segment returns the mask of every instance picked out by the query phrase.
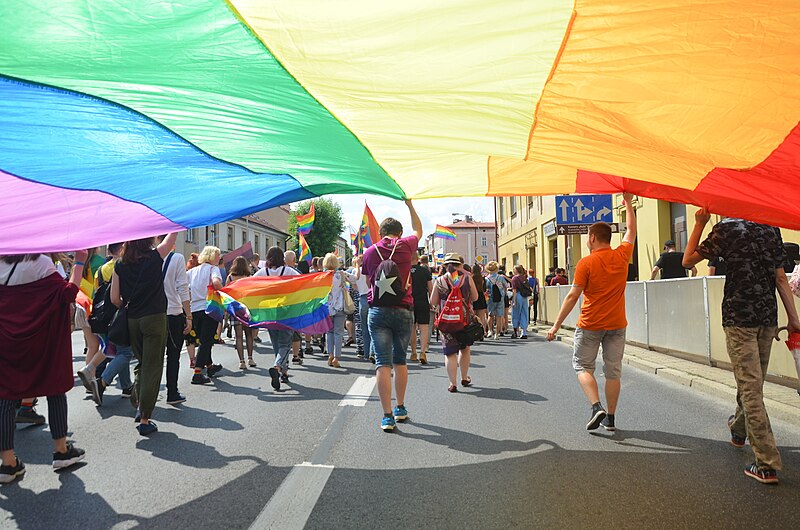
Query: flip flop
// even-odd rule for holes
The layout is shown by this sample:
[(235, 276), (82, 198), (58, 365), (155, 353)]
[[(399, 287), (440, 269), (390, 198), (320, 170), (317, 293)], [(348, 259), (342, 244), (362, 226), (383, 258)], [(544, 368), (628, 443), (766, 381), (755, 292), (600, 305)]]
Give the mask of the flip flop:
[(457, 386), (451, 384), (448, 388), (448, 392), (453, 393), (457, 393), (458, 391)]

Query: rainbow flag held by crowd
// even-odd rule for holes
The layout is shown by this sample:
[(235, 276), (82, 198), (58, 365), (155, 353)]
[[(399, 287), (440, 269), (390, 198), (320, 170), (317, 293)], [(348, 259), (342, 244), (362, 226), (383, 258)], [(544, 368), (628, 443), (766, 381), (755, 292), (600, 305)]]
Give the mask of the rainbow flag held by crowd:
[(433, 237), (440, 238), (450, 240), (455, 240), (456, 238), (454, 231), (444, 226), (437, 224), (435, 232)]
[(355, 230), (351, 225), (350, 228), (350, 238), (351, 246), (358, 248), (358, 236)]
[(379, 232), (379, 226), (376, 219), (367, 204), (365, 202), (365, 208), (358, 236), (358, 246), (359, 254), (374, 244), (380, 239)]
[[(308, 334), (322, 334), (332, 329), (332, 322), (326, 301), (331, 289), (333, 277), (332, 271), (296, 276), (254, 276), (239, 280), (217, 291), (219, 298), (212, 300), (211, 294), (207, 299), (206, 313), (213, 315), (233, 312), (236, 319), (251, 327), (256, 327), (280, 330), (290, 330)], [(241, 307), (238, 312), (236, 303)]]
[(315, 219), (315, 209), (314, 202), (312, 202), (309, 212), (307, 214), (296, 216), (297, 220), (298, 228), (298, 233), (302, 235), (308, 235), (312, 229)]
[(310, 264), (313, 259), (312, 253), (308, 244), (303, 234), (301, 232), (299, 235), (299, 260), (308, 262)]

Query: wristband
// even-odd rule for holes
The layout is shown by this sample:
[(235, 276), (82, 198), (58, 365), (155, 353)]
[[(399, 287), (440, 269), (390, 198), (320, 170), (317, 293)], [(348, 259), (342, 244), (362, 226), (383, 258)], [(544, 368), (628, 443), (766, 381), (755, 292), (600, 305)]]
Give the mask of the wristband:
[(85, 262), (81, 262), (77, 261), (74, 264), (74, 266), (84, 266), (85, 264)]

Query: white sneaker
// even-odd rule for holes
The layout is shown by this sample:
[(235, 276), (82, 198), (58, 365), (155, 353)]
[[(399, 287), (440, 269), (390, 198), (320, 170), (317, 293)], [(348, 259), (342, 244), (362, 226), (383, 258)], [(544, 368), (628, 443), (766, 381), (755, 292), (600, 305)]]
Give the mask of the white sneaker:
[(91, 382), (94, 378), (95, 373), (96, 369), (91, 365), (87, 365), (77, 371), (77, 374), (86, 389), (91, 392), (92, 391)]

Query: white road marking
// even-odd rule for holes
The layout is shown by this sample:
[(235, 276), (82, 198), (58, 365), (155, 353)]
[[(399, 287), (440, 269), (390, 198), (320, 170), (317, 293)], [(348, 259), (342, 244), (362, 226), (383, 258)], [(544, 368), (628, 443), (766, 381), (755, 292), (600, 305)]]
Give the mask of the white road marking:
[(333, 470), (333, 466), (325, 465), (317, 465), (305, 462), (294, 467), (251, 526), (251, 530), (272, 529), (295, 529), (300, 530), (304, 528)]
[(372, 394), (376, 384), (376, 377), (359, 376), (356, 380), (344, 398), (340, 401), (339, 406), (355, 406), (364, 407)]

